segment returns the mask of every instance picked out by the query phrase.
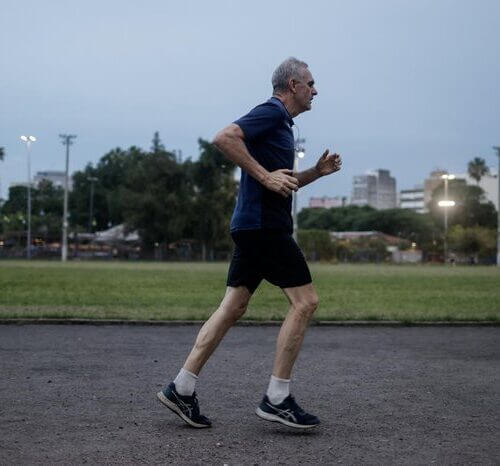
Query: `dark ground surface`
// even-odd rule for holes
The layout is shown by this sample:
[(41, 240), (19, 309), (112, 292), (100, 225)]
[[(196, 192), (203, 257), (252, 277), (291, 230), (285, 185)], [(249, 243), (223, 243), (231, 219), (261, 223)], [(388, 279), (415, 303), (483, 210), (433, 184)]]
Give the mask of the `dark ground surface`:
[(202, 411), (213, 419), (214, 428), (199, 431), (190, 428), (157, 401), (155, 395), (162, 385), (177, 374), (199, 327), (3, 325), (0, 329), (0, 464), (204, 464), (225, 465), (282, 464), (500, 464), (499, 416), (500, 396), (500, 328), (458, 327), (376, 327), (311, 327), (294, 372), (292, 390), (300, 404), (321, 418), (323, 424), (314, 431), (301, 432), (260, 420), (253, 412), (267, 385), (278, 327), (236, 327), (231, 330), (201, 375), (198, 387)]

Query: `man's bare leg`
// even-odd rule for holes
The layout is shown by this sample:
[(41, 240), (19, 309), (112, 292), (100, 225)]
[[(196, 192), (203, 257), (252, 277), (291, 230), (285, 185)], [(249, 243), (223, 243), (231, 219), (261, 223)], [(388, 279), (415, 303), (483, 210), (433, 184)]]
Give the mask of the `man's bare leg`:
[(226, 333), (234, 324), (238, 320), (242, 317), (246, 310), (251, 296), (251, 294), (245, 286), (238, 287), (227, 287), (226, 293), (219, 307), (204, 324), (199, 332), (194, 345), (183, 367), (186, 370), (197, 376)]
[(184, 365), (175, 380), (157, 394), (158, 400), (180, 417), (188, 424), (197, 428), (206, 428), (211, 426), (210, 420), (201, 414), (194, 388), (197, 376), (208, 359), (218, 345), (229, 328), (243, 315), (246, 310), (251, 294), (246, 287), (228, 287), (225, 295), (219, 307), (205, 323), (198, 334), (195, 344)]
[(291, 306), (289, 311), (282, 325), (277, 341), (276, 355), (272, 375), (281, 379), (290, 379), (293, 366), (301, 348), (305, 333), (312, 316), (318, 305), (318, 296), (312, 284), (308, 284), (300, 287), (288, 288), (283, 290), (290, 302)]
[(282, 325), (278, 338), (276, 356), (272, 375), (266, 395), (256, 410), (258, 416), (268, 421), (279, 422), (288, 426), (303, 429), (314, 428), (320, 424), (319, 418), (306, 412), (295, 402), (294, 398), (290, 396), (289, 385), (292, 369), (301, 347), (306, 329), (311, 318), (318, 305), (318, 298), (313, 286), (309, 284), (301, 287), (289, 288), (283, 290), (290, 302), (291, 306), (290, 310)]

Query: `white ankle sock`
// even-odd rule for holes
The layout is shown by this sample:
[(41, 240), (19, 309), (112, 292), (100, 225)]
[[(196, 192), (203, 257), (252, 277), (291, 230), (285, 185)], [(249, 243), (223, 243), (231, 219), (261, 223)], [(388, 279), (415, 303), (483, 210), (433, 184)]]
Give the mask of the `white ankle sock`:
[(272, 375), (270, 381), (267, 391), (267, 395), (271, 403), (275, 405), (281, 403), (290, 393), (289, 387), (290, 383), (290, 379), (281, 379), (276, 377)]
[(180, 371), (174, 381), (175, 386), (178, 393), (183, 396), (190, 396), (193, 394), (198, 377), (198, 376), (188, 371), (181, 367)]

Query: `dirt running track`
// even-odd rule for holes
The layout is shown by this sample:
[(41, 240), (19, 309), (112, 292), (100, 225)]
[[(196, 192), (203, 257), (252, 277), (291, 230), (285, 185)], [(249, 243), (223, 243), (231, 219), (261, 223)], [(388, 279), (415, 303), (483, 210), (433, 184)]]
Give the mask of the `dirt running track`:
[(267, 385), (278, 327), (233, 327), (202, 373), (197, 387), (203, 412), (212, 418), (214, 428), (197, 431), (186, 426), (154, 398), (157, 390), (177, 373), (197, 332), (198, 326), (118, 326), (0, 325), (0, 464), (197, 464), (202, 465), (321, 464), (500, 464), (499, 410), (500, 404), (500, 327), (311, 327), (294, 372), (292, 390), (300, 404), (321, 418), (323, 424), (315, 430), (304, 433), (258, 419), (253, 412)]

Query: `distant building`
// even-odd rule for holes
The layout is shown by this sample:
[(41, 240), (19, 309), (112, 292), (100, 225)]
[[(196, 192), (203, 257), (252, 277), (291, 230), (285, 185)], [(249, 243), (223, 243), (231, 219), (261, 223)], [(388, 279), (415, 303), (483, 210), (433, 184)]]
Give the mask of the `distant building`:
[[(34, 185), (37, 186), (42, 181), (46, 180), (51, 182), (56, 187), (60, 187), (64, 188), (65, 178), (65, 171), (38, 171), (33, 178)], [(68, 180), (68, 184), (69, 190), (72, 190), (72, 176), (70, 176)]]
[(342, 207), (346, 205), (347, 198), (338, 196), (332, 197), (322, 196), (324, 197), (313, 197), (309, 198), (309, 208), (317, 208), (321, 207), (326, 208)]
[(421, 186), (417, 186), (412, 189), (401, 190), (399, 196), (399, 207), (403, 209), (409, 209), (414, 211), (418, 213), (424, 213), (427, 211), (425, 207), (424, 198), (424, 188)]
[(429, 177), (424, 182), (424, 205), (427, 210), (428, 206), (431, 201), (433, 192), (439, 185), (443, 183), (441, 176), (444, 174), (448, 174), (449, 173), (445, 170), (438, 169), (431, 172)]
[[(483, 176), (478, 184), (475, 179), (471, 178), (467, 173), (455, 174), (455, 179), (469, 185), (477, 185), (483, 189), (486, 199), (494, 204), (496, 209), (498, 210), (498, 170), (494, 168), (490, 168), (489, 174)], [(442, 170), (436, 170), (431, 172), (430, 177), (425, 180), (424, 195), (424, 203), (427, 210), (428, 205), (432, 198), (432, 193), (438, 186), (444, 184), (444, 180), (440, 177), (444, 174), (448, 174), (448, 171)]]
[(390, 176), (390, 170), (379, 169), (378, 170), (370, 171), (363, 175), (353, 176), (353, 188), (351, 200), (351, 205), (368, 205), (378, 209), (387, 209), (397, 207), (396, 196), (396, 182), (395, 178)]

